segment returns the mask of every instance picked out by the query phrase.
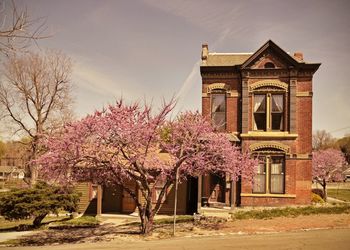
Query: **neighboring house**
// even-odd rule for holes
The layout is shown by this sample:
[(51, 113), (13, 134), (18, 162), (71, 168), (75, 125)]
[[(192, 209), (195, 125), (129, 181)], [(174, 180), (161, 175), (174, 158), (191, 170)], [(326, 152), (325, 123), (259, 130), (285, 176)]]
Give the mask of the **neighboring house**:
[(0, 181), (4, 181), (12, 179), (24, 179), (25, 175), (25, 173), (23, 169), (18, 168), (14, 166), (0, 166)]
[(295, 204), (309, 204), (311, 192), (312, 150), (312, 81), (313, 75), (319, 67), (320, 63), (305, 63), (302, 53), (298, 52), (291, 55), (280, 48), (271, 39), (254, 53), (210, 53), (207, 44), (202, 45), (202, 64), (200, 68), (202, 79), (202, 112), (204, 116), (210, 116), (218, 129), (232, 134), (237, 140), (243, 151), (248, 151), (262, 160), (257, 169), (253, 183), (244, 180), (232, 186), (226, 180), (214, 175), (204, 177), (202, 185), (202, 197), (208, 197), (208, 203), (222, 203), (226, 205), (233, 204), (247, 206), (271, 206)]
[[(261, 163), (258, 167), (253, 182), (249, 182), (245, 180), (235, 183), (216, 175), (203, 176), (199, 178), (192, 178), (179, 186), (178, 214), (191, 213), (201, 210), (201, 206), (232, 207), (239, 205), (246, 206), (273, 206), (295, 204), (307, 204), (311, 203), (312, 137), (312, 81), (313, 75), (319, 67), (320, 63), (306, 63), (301, 52), (291, 55), (287, 53), (270, 40), (254, 53), (210, 53), (207, 44), (202, 45), (202, 64), (200, 68), (202, 79), (202, 115), (210, 117), (219, 130), (229, 133), (232, 142), (238, 144), (244, 151), (248, 151), (261, 159)], [(113, 188), (97, 186), (86, 183), (81, 183), (78, 188), (83, 194), (80, 210), (95, 213), (132, 213), (135, 209), (135, 204), (129, 195), (120, 187)], [(174, 191), (170, 188), (159, 213), (173, 213)]]
[(23, 186), (19, 183), (22, 183), (24, 179), (25, 175), (25, 172), (22, 165), (20, 165), (21, 161), (16, 160), (18, 159), (10, 158), (4, 158), (0, 159), (0, 189), (6, 190), (10, 188), (16, 187), (18, 183), (18, 187), (19, 187)]

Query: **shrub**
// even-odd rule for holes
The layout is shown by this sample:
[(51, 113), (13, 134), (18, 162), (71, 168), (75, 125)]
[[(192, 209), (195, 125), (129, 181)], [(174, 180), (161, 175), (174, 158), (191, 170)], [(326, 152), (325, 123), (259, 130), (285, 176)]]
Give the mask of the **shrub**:
[(323, 199), (324, 199), (324, 193), (322, 189), (312, 189), (312, 193), (313, 193), (319, 196)]
[(240, 211), (232, 214), (232, 219), (270, 219), (276, 217), (294, 217), (302, 215), (323, 214), (333, 214), (350, 213), (350, 206), (346, 204), (344, 205), (335, 206), (329, 207), (316, 207), (312, 206), (302, 207), (290, 207), (284, 208), (266, 209), (262, 210)]
[(326, 202), (318, 195), (314, 193), (311, 194), (312, 203), (322, 203), (322, 204)]
[(73, 212), (76, 210), (79, 199), (79, 195), (68, 188), (63, 188), (55, 186), (51, 186), (40, 181), (35, 187), (26, 189), (17, 190), (13, 190), (9, 192), (2, 193), (0, 197), (0, 215), (4, 216), (5, 219), (10, 220), (14, 220), (30, 218), (34, 218), (33, 223), (33, 227), (39, 227), (47, 214), (52, 213), (57, 214), (59, 210), (64, 210), (69, 212)]

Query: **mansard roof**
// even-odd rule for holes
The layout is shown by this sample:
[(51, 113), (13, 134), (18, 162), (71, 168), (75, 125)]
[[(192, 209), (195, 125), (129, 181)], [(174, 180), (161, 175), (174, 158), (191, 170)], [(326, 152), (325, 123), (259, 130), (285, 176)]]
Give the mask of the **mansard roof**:
[(233, 68), (240, 69), (247, 69), (257, 60), (261, 57), (267, 52), (271, 52), (285, 62), (289, 67), (296, 68), (310, 69), (315, 72), (319, 67), (321, 63), (308, 63), (304, 62), (301, 53), (297, 53), (293, 56), (286, 52), (277, 45), (271, 40), (268, 40), (265, 44), (258, 49), (255, 53), (223, 53), (209, 52), (207, 43), (202, 45), (202, 58), (201, 73), (204, 69), (209, 70), (216, 70), (233, 69)]

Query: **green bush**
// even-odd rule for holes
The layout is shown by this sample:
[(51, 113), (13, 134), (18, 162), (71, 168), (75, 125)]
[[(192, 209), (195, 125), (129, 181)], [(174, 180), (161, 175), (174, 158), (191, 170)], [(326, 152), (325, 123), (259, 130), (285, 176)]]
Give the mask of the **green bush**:
[(73, 192), (73, 190), (68, 188), (63, 188), (55, 186), (51, 186), (40, 181), (35, 187), (26, 189), (14, 190), (2, 193), (0, 197), (0, 215), (4, 216), (5, 219), (10, 220), (15, 220), (33, 218), (33, 227), (39, 227), (47, 214), (52, 213), (56, 214), (61, 210), (72, 212), (76, 210), (79, 199), (79, 195)]
[(322, 189), (320, 189), (314, 188), (313, 190), (312, 188), (312, 193), (313, 193), (319, 196), (323, 199), (324, 199), (324, 193)]
[(340, 205), (338, 206), (316, 207), (312, 206), (302, 207), (290, 207), (284, 208), (266, 209), (262, 210), (240, 211), (232, 214), (232, 219), (270, 219), (276, 217), (294, 217), (302, 215), (323, 214), (333, 214), (350, 213), (350, 205)]

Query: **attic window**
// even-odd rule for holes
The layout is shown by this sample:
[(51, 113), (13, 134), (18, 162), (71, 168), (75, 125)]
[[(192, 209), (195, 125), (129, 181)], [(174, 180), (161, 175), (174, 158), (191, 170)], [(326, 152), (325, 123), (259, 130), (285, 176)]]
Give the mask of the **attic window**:
[(265, 62), (264, 68), (275, 68), (275, 65), (271, 62), (267, 62), (266, 64)]

